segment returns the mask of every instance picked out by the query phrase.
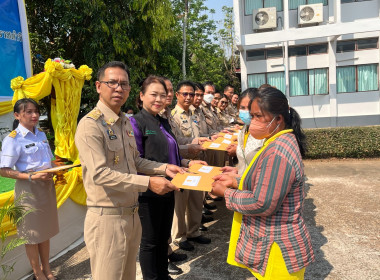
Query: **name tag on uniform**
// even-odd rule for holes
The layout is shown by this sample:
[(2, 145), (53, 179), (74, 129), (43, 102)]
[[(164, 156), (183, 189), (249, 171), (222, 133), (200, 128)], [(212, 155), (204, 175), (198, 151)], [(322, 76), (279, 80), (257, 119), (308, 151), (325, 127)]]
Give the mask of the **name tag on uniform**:
[(129, 130), (131, 131), (127, 131), (127, 135), (130, 137), (133, 137), (134, 135), (134, 134), (133, 130)]
[(109, 135), (109, 139), (112, 140), (118, 139), (117, 138), (117, 136), (115, 135)]
[(25, 145), (25, 148), (29, 148), (35, 146), (35, 143), (30, 143), (32, 144)]

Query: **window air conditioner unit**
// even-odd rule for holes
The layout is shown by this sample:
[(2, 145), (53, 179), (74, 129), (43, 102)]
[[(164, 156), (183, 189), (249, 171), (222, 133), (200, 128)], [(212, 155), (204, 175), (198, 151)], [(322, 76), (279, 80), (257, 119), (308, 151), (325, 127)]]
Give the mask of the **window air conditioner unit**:
[(298, 25), (305, 25), (319, 23), (323, 22), (323, 3), (317, 3), (319, 4), (300, 5), (298, 8)]
[(277, 27), (276, 16), (276, 8), (274, 7), (270, 7), (268, 8), (261, 8), (257, 10), (253, 10), (253, 30), (272, 29), (273, 29)]

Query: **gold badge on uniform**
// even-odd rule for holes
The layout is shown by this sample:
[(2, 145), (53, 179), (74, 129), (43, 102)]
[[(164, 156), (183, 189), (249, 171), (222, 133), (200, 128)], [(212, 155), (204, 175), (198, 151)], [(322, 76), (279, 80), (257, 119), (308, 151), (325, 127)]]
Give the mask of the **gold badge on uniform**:
[(133, 137), (134, 135), (134, 134), (133, 130), (129, 130), (131, 131), (127, 131), (128, 136)]
[(116, 165), (118, 164), (120, 159), (119, 160), (119, 156), (116, 155), (114, 159), (115, 166)]

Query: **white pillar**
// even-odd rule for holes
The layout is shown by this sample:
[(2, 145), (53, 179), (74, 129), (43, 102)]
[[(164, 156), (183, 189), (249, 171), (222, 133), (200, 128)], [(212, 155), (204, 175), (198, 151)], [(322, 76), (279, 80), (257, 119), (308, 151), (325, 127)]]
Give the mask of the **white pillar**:
[[(341, 21), (341, 0), (336, 0), (332, 1), (334, 3), (334, 22), (336, 23), (340, 23)], [(329, 1), (329, 5), (331, 2), (331, 1)]]
[(283, 21), (283, 29), (285, 30), (289, 29), (289, 9), (288, 0), (284, 0), (283, 3), (283, 12), (284, 16)]
[(329, 37), (328, 47), (329, 59), (329, 86), (330, 108), (330, 127), (336, 127), (339, 113), (338, 112), (337, 92), (336, 73), (336, 55), (335, 51), (336, 49), (336, 36), (332, 37)]

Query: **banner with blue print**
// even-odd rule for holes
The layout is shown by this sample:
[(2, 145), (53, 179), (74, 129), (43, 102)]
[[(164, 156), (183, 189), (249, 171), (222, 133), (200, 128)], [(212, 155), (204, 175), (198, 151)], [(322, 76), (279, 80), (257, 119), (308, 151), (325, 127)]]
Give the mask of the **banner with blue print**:
[(13, 96), (13, 92), (10, 86), (10, 81), (17, 76), (21, 76), (25, 79), (31, 76), (31, 62), (29, 40), (25, 9), (25, 5), (23, 1), (7, 0), (0, 0), (0, 68), (0, 101), (9, 99)]

